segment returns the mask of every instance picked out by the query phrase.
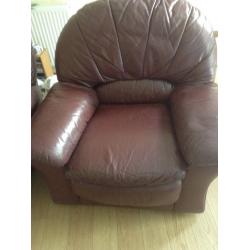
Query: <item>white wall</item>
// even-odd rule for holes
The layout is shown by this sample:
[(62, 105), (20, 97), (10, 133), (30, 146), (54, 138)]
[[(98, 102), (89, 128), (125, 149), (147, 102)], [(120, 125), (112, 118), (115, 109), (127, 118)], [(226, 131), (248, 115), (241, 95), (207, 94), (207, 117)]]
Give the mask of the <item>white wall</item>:
[(219, 17), (220, 19), (222, 14), (221, 9), (218, 8), (218, 0), (187, 0), (193, 5), (201, 10), (201, 11), (208, 19), (213, 26), (214, 30), (218, 30), (219, 22)]

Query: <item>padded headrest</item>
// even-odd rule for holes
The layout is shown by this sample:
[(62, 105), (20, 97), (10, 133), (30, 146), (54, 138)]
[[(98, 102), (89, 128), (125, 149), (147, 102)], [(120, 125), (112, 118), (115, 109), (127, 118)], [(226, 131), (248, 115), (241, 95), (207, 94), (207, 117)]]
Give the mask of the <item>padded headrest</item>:
[(100, 0), (84, 6), (66, 24), (59, 38), (56, 51), (56, 68), (59, 81), (79, 83), (89, 86), (120, 80), (156, 79), (168, 81), (172, 83), (209, 83), (214, 81), (216, 66), (216, 44), (212, 29), (205, 17), (185, 0)]

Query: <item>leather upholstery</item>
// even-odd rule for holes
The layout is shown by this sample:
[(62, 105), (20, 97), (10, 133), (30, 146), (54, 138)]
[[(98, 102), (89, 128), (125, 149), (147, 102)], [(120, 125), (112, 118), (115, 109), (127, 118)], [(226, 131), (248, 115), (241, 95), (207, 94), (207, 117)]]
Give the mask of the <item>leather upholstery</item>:
[(172, 84), (165, 81), (155, 80), (134, 80), (128, 81), (119, 81), (113, 82), (109, 84), (104, 84), (97, 87), (96, 90), (100, 103), (107, 104), (124, 104), (153, 103), (166, 103), (167, 100), (173, 88)]
[(180, 195), (177, 201), (174, 205), (174, 210), (182, 212), (194, 212), (199, 213), (204, 211), (207, 191), (210, 184), (218, 175), (218, 169), (216, 164), (215, 166), (211, 166), (202, 168), (195, 166), (189, 166), (186, 171), (186, 176), (182, 183), (182, 190)]
[(216, 65), (216, 44), (212, 29), (206, 19), (199, 10), (193, 7), (185, 0), (139, 0), (135, 1), (121, 0), (100, 0), (87, 5), (78, 11), (76, 15), (72, 16), (60, 35), (56, 52), (56, 67), (59, 80), (80, 83), (86, 86), (93, 86), (103, 83), (119, 80), (156, 79), (169, 81), (173, 83), (206, 83), (214, 81)]
[(82, 86), (79, 86), (68, 83), (59, 83), (54, 85), (42, 104), (32, 118), (32, 162), (34, 166), (42, 164), (53, 167), (63, 167), (68, 161), (89, 120), (92, 116), (98, 103), (95, 92)]
[(213, 166), (217, 165), (218, 159), (218, 133), (217, 129), (218, 125), (218, 110), (217, 85), (202, 85), (200, 86), (183, 86), (175, 89), (170, 99), (172, 115), (176, 134), (180, 149), (185, 160), (191, 166)]
[(184, 178), (185, 172), (185, 165), (177, 149), (170, 121), (169, 113), (166, 105), (160, 104), (142, 104), (140, 105), (101, 105), (98, 109), (82, 137), (68, 164), (69, 169), (68, 176), (75, 179), (79, 179), (83, 182), (101, 185), (126, 187), (149, 186), (164, 185)]
[(56, 69), (59, 83), (54, 86), (32, 119), (32, 165), (45, 176), (53, 200), (58, 203), (78, 203), (167, 208), (187, 212), (204, 212), (206, 192), (212, 180), (216, 178), (218, 169), (217, 144), (217, 87), (214, 83), (216, 67), (216, 43), (212, 29), (206, 19), (199, 11), (184, 0), (100, 0), (84, 6), (74, 15), (65, 26), (59, 38), (56, 51)]
[(178, 199), (180, 194), (182, 185), (181, 180), (166, 184), (152, 187), (148, 186), (132, 187), (114, 187), (99, 185), (84, 183), (80, 183), (76, 181), (72, 182), (73, 191), (86, 203), (86, 201), (91, 201), (97, 204), (113, 205), (118, 206), (141, 207), (157, 207), (173, 205)]

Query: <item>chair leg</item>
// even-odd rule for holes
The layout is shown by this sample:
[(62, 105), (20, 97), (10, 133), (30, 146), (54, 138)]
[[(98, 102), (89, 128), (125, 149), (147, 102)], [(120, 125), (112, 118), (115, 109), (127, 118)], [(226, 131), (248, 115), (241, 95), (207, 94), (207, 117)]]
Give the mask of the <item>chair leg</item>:
[(36, 168), (43, 176), (48, 186), (52, 199), (55, 203), (68, 204), (75, 204), (79, 203), (79, 197), (75, 194), (73, 192), (72, 187), (70, 182), (65, 176), (65, 170), (66, 169), (62, 168), (43, 167), (38, 169)]
[(211, 182), (216, 178), (218, 174), (218, 170), (217, 165), (213, 167), (191, 167), (187, 169), (187, 173), (182, 185), (182, 191), (180, 195), (179, 199), (174, 205), (174, 210), (179, 212), (183, 212), (198, 213), (204, 212), (205, 208), (207, 190)]

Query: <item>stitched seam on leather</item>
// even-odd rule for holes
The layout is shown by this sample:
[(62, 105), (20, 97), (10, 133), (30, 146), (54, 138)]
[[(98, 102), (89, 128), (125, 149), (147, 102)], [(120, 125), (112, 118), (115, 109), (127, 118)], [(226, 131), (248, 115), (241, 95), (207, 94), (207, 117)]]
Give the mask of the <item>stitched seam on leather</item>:
[(147, 49), (149, 38), (150, 33), (152, 24), (152, 18), (154, 11), (154, 10), (156, 3), (159, 0), (155, 0), (153, 4), (151, 13), (149, 17), (149, 22), (147, 36), (146, 44), (143, 57), (143, 63), (142, 74), (144, 78), (144, 71), (145, 61)]
[[(209, 52), (207, 56), (203, 57), (201, 61), (196, 64), (188, 71), (186, 73), (181, 79), (178, 79), (178, 82), (185, 83), (190, 83), (187, 81), (180, 81), (184, 78), (188, 76), (202, 63), (208, 58), (210, 57), (212, 53), (214, 48), (215, 48), (215, 45), (214, 45), (211, 50), (211, 52)], [(173, 75), (177, 75), (182, 73), (186, 71), (187, 70), (184, 70), (175, 74)], [(211, 81), (210, 81), (206, 81), (205, 83), (215, 83)], [(202, 83), (203, 81), (202, 80), (198, 80), (197, 82), (201, 82)], [(193, 84), (196, 82), (192, 81), (190, 82)]]
[[(182, 78), (184, 78), (190, 73), (194, 70), (196, 69), (196, 67), (210, 56), (211, 56), (211, 55), (213, 51), (216, 46), (216, 42), (212, 47), (211, 52), (209, 52), (206, 56), (202, 58), (202, 60), (193, 66), (192, 69), (191, 69), (188, 71), (186, 73)], [(185, 69), (183, 70), (171, 75), (171, 77), (184, 73), (186, 71)], [(213, 83), (211, 84), (215, 83), (211, 81), (207, 82), (206, 80), (206, 83)], [(179, 82), (180, 80), (181, 79), (176, 80)], [(193, 80), (192, 83), (194, 83)], [(181, 83), (183, 83), (182, 81)]]
[(62, 81), (61, 79), (60, 82), (69, 82), (77, 85), (82, 86), (82, 85), (88, 88), (92, 88), (92, 86), (88, 83), (78, 78), (74, 77), (68, 78), (64, 77)]
[(112, 66), (120, 71), (122, 70), (118, 67), (116, 65), (105, 58), (99, 55), (95, 55), (100, 58), (104, 61), (112, 65)]
[(175, 54), (172, 59), (172, 61), (168, 67), (168, 70), (169, 68), (172, 64), (174, 61), (180, 46), (183, 40), (183, 36), (187, 29), (188, 24), (189, 22), (194, 9), (191, 5), (191, 8), (190, 13), (184, 28), (182, 34), (181, 33), (181, 38), (178, 44), (176, 49)]
[[(213, 51), (216, 46), (216, 41), (212, 47), (211, 52), (210, 50), (206, 56), (202, 58), (202, 60), (193, 66), (192, 69), (191, 69), (185, 73), (185, 74), (182, 78), (177, 80), (178, 83), (181, 79), (182, 79), (188, 76), (203, 62), (212, 55)], [(172, 75), (172, 76), (180, 74), (186, 71), (187, 70), (182, 70), (184, 71), (178, 72), (176, 73)], [(187, 30), (186, 28), (185, 26), (185, 30)], [(185, 81), (186, 83), (189, 81)], [(201, 83), (204, 81), (200, 81)], [(193, 9), (195, 9), (194, 6)], [(206, 84), (207, 82), (207, 81), (205, 82)], [(214, 82), (214, 81), (212, 82), (213, 84)], [(193, 81), (192, 82), (193, 84)], [(209, 81), (210, 82), (212, 81)]]
[[(189, 165), (188, 161), (186, 160), (185, 156), (182, 151), (180, 145), (181, 145), (181, 141), (179, 141), (179, 138), (177, 134), (176, 123), (174, 117), (173, 106), (172, 108), (173, 104), (171, 102), (171, 97), (169, 98), (170, 102), (168, 102), (169, 113), (170, 117), (170, 122), (172, 129), (173, 135), (180, 157), (184, 163), (185, 167), (184, 169), (187, 169)], [(172, 94), (173, 96), (173, 94), (175, 90), (173, 90)]]
[(202, 60), (192, 67), (192, 69), (185, 74), (182, 78), (185, 78), (189, 76), (192, 72), (196, 70), (197, 67), (201, 64), (207, 59), (211, 56), (216, 46), (216, 44), (215, 42), (212, 48), (210, 52), (209, 50), (209, 52), (206, 56), (202, 58)]
[[(166, 4), (164, 0), (162, 0), (163, 6), (164, 9), (168, 16), (168, 20), (170, 27), (171, 25), (171, 20), (169, 10), (170, 9), (166, 8)], [(169, 41), (173, 51), (174, 51), (174, 47), (170, 38), (170, 31), (166, 25), (167, 29), (169, 38)]]
[(177, 182), (181, 181), (181, 182), (185, 179), (185, 175), (184, 178), (176, 179), (171, 180), (165, 183), (152, 185), (135, 185), (127, 186), (111, 185), (99, 184), (95, 183), (91, 183), (85, 180), (84, 181), (80, 178), (78, 179), (73, 177), (73, 179), (69, 174), (69, 172), (67, 172), (66, 174), (65, 172), (65, 177), (71, 181), (74, 185), (74, 183), (82, 185), (86, 184), (89, 185), (97, 186), (101, 187), (114, 188), (128, 189), (132, 188), (155, 188), (164, 186), (174, 184)]
[(119, 19), (119, 23), (122, 18), (123, 18), (124, 14), (126, 11), (129, 5), (132, 1), (133, 0), (128, 0), (126, 4), (125, 5), (124, 10), (123, 8), (122, 14)]
[[(185, 26), (182, 32), (181, 37), (181, 38), (178, 44), (174, 55), (171, 60), (171, 61), (166, 70), (166, 71), (170, 68), (174, 61), (176, 56), (181, 43), (183, 39), (183, 35), (185, 32), (191, 16), (193, 12), (193, 8), (191, 5), (191, 8), (189, 16), (185, 24)], [(163, 70), (168, 63), (166, 63), (162, 68), (156, 71), (150, 75), (150, 77), (158, 73)]]
[(111, 19), (112, 19), (115, 30), (115, 33), (117, 40), (118, 47), (121, 60), (123, 69), (123, 73), (125, 73), (124, 71), (124, 67), (122, 55), (120, 44), (119, 38), (117, 30), (117, 28), (114, 18), (113, 12), (111, 7), (110, 0), (108, 0), (108, 4), (111, 14)]
[(97, 64), (92, 53), (92, 52), (89, 47), (87, 41), (84, 36), (81, 30), (80, 26), (78, 22), (78, 18), (76, 14), (76, 23), (80, 33), (83, 41), (84, 41), (89, 52), (92, 58), (97, 70), (97, 72), (102, 81), (105, 81), (101, 74), (101, 73)]

